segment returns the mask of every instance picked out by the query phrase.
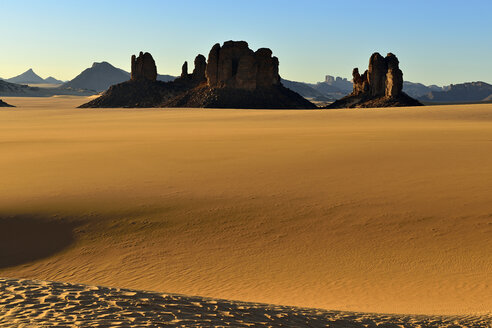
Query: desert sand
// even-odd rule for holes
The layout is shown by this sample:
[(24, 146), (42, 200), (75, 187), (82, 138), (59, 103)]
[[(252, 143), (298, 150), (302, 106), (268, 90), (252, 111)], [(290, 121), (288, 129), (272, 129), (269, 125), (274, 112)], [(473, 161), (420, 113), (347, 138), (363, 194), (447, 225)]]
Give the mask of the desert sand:
[(474, 316), (487, 321), (492, 311), (492, 104), (440, 106), (410, 108), (317, 110), (147, 109), (75, 109), (89, 98), (77, 97), (3, 99), (17, 108), (0, 109), (0, 277), (33, 279), (234, 300), (343, 311), (431, 315)]

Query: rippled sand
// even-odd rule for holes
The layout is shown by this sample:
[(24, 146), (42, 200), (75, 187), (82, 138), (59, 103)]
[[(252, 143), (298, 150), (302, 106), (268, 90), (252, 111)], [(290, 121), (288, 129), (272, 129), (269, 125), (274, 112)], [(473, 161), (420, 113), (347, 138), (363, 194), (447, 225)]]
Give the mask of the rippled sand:
[(359, 327), (420, 327), (490, 327), (492, 318), (484, 316), (426, 316), (394, 315), (333, 311), (319, 309), (290, 307), (179, 295), (73, 284), (42, 281), (10, 279), (0, 279), (0, 326), (5, 327), (19, 326), (38, 327), (54, 326), (87, 327), (160, 327), (164, 326), (189, 327), (231, 326), (236, 327), (332, 327), (336, 328)]

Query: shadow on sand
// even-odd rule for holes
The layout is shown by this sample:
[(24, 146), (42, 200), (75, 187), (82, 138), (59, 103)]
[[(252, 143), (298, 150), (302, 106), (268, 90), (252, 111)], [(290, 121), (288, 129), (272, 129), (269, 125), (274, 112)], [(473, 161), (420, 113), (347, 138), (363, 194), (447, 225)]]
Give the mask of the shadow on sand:
[(48, 257), (65, 249), (75, 241), (73, 230), (81, 224), (74, 222), (67, 222), (63, 220), (31, 215), (4, 217), (0, 215), (0, 268), (11, 267)]

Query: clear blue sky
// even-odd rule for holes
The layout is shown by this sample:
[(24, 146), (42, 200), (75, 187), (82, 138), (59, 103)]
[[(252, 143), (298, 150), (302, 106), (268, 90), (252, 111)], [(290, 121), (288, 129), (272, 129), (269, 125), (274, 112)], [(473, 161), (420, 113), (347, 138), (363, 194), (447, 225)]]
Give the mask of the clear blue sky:
[(401, 1), (379, 0), (366, 1), (350, 0), (282, 0), (177, 1), (113, 0), (98, 1), (40, 0), (0, 0), (0, 77), (9, 78), (32, 67), (42, 78), (50, 75), (66, 80), (72, 78), (96, 61), (107, 61), (125, 70), (130, 70), (130, 56), (142, 50), (151, 52), (156, 61), (159, 73), (178, 75), (184, 60), (192, 61), (199, 52), (207, 56), (212, 44), (229, 40), (246, 40), (254, 50), (260, 47), (269, 47), (279, 59), (281, 76), (288, 79), (311, 82), (323, 80), (325, 75), (336, 75), (350, 78), (352, 67), (366, 69), (370, 55), (376, 51), (385, 54), (391, 51), (399, 57), (405, 80), (439, 85), (481, 80), (492, 84), (492, 0), (486, 0), (424, 0)]

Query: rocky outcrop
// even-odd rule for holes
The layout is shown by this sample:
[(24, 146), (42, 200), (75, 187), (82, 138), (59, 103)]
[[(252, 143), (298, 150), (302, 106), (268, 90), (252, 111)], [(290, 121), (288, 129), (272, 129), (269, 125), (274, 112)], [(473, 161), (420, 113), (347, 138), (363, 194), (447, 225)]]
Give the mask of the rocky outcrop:
[(357, 67), (353, 69), (353, 89), (352, 93), (328, 106), (328, 108), (361, 107), (420, 106), (421, 103), (402, 92), (403, 86), (403, 74), (399, 67), (399, 62), (396, 56), (389, 52), (386, 57), (382, 57), (379, 53), (374, 53), (370, 58), (368, 70), (366, 70), (361, 76)]
[(195, 61), (195, 68), (192, 74), (188, 74), (188, 65), (186, 61), (182, 68), (182, 75), (173, 81), (168, 82), (156, 81), (157, 73), (156, 65), (150, 53), (141, 53), (138, 57), (132, 56), (131, 61), (131, 80), (113, 85), (99, 97), (91, 101), (80, 106), (82, 108), (115, 108), (122, 107), (126, 108), (147, 107), (159, 107), (164, 103), (205, 81), (205, 56), (199, 55)]
[(4, 102), (0, 99), (0, 107), (16, 107), (14, 106)]
[[(272, 55), (272, 50), (265, 48), (261, 48), (256, 51), (251, 50), (246, 41), (227, 41), (222, 46), (215, 44), (209, 52), (208, 63), (203, 65), (205, 73), (206, 82), (165, 103), (165, 107), (204, 107), (227, 108), (315, 108), (315, 105), (296, 93), (282, 85), (278, 70), (279, 62), (277, 58)], [(195, 68), (203, 66), (195, 61)]]
[(132, 56), (132, 67), (131, 80), (110, 87), (104, 94), (81, 107), (186, 107), (251, 108), (316, 108), (316, 106), (298, 94), (286, 88), (281, 84), (278, 70), (279, 62), (277, 58), (272, 56), (272, 50), (265, 48), (259, 49), (255, 52), (249, 48), (247, 43), (243, 41), (227, 41), (221, 46), (217, 44), (213, 46), (209, 54), (208, 63), (203, 55), (199, 55), (195, 58), (193, 72), (189, 75), (187, 62), (183, 63), (181, 76), (170, 82), (164, 83), (155, 80), (157, 74), (154, 60), (150, 54), (141, 52), (138, 58)]
[(314, 104), (304, 98), (297, 93), (289, 89), (282, 86), (271, 88), (258, 88), (254, 90), (248, 90), (236, 88), (211, 88), (206, 84), (202, 84), (164, 103), (162, 107), (177, 107), (220, 108), (233, 108), (256, 109), (313, 109), (317, 107)]
[(131, 80), (136, 81), (141, 81), (145, 80), (150, 81), (156, 81), (157, 77), (157, 70), (155, 62), (151, 54), (147, 52), (146, 53), (140, 52), (139, 56), (132, 55), (131, 60)]

